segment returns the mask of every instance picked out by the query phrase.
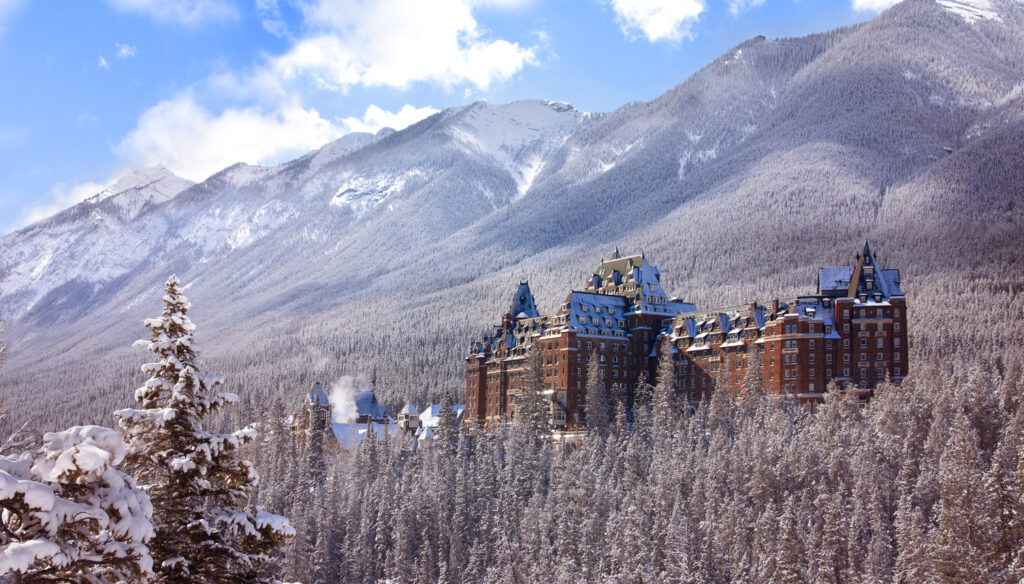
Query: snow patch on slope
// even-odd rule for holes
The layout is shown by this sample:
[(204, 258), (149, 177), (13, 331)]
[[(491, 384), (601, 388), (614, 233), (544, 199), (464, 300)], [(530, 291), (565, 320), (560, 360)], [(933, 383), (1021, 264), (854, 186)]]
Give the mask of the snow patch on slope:
[[(959, 16), (968, 22), (974, 22), (980, 20), (993, 20), (1001, 23), (1002, 19), (996, 7), (991, 0), (937, 0), (937, 3), (949, 11)], [(1021, 0), (1013, 0), (1018, 2)]]
[(349, 175), (344, 177), (341, 184), (335, 191), (329, 203), (334, 206), (351, 208), (355, 213), (357, 218), (362, 216), (365, 212), (381, 203), (391, 196), (402, 191), (410, 180), (425, 176), (424, 172), (418, 169), (411, 169), (403, 173), (383, 173), (369, 177), (365, 176)]
[(499, 163), (511, 174), (517, 185), (517, 197), (523, 196), (530, 188), (542, 169), (544, 160), (553, 149), (564, 144), (570, 134), (588, 115), (563, 102), (533, 100), (515, 102), (504, 105), (474, 104), (450, 115), (456, 119), (447, 132), (464, 151), (488, 157)]

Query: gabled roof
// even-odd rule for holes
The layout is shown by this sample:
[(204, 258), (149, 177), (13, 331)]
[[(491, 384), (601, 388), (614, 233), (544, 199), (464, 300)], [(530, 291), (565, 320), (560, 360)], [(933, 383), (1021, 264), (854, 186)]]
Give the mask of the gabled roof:
[(525, 318), (534, 318), (539, 316), (534, 299), (529, 287), (528, 281), (522, 281), (519, 285), (512, 302), (510, 313), (514, 319)]
[(899, 270), (882, 269), (868, 242), (865, 242), (862, 252), (857, 255), (855, 266), (832, 267), (820, 268), (818, 274), (818, 295), (855, 298), (861, 295), (880, 295), (887, 299), (891, 297), (904, 295), (900, 287), (900, 279)]
[(372, 390), (367, 390), (358, 393), (355, 397), (355, 402), (357, 414), (361, 416), (366, 415), (377, 419), (386, 417), (386, 407), (380, 404)]
[(316, 382), (311, 390), (306, 396), (307, 404), (312, 405), (325, 406), (329, 406), (330, 404), (329, 400), (320, 382)]

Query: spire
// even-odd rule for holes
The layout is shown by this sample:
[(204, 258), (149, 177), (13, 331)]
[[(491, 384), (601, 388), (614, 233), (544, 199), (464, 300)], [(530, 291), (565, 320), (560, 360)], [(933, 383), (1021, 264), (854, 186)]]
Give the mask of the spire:
[(619, 248), (616, 246), (613, 254), (611, 259), (618, 259), (622, 256), (620, 256)]
[(314, 385), (307, 397), (308, 401), (311, 405), (324, 406), (329, 406), (329, 400), (320, 382), (318, 380)]
[(513, 319), (524, 318), (533, 318), (539, 316), (532, 293), (529, 288), (528, 281), (521, 281), (514, 297), (510, 312)]

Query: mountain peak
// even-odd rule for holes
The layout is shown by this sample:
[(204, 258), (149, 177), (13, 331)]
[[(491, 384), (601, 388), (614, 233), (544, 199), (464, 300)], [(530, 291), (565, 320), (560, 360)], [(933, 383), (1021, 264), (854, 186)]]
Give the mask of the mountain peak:
[(142, 194), (147, 202), (162, 202), (171, 198), (194, 183), (178, 176), (161, 164), (122, 175), (111, 185), (88, 199), (87, 202), (96, 203), (133, 192)]

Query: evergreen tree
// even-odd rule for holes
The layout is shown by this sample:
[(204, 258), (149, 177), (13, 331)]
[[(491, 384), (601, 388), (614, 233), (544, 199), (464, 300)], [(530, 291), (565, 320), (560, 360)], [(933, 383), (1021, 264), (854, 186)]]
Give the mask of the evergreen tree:
[(601, 377), (596, 349), (590, 357), (587, 369), (585, 406), (585, 420), (588, 428), (598, 435), (606, 435), (610, 423), (608, 394), (604, 380)]
[(137, 486), (134, 480), (116, 468), (124, 457), (124, 444), (115, 430), (96, 426), (84, 426), (45, 435), (40, 450), (0, 458), (0, 508), (2, 512), (0, 539), (0, 581), (17, 583), (70, 582), (86, 584), (143, 583), (152, 578), (152, 559), (145, 544), (153, 535), (150, 500)]
[(151, 546), (157, 582), (196, 583), (262, 582), (271, 580), (264, 572), (265, 555), (294, 532), (285, 518), (259, 510), (245, 510), (247, 499), (259, 478), (250, 462), (240, 459), (238, 449), (257, 435), (251, 427), (227, 434), (210, 433), (203, 426), (203, 421), (220, 408), (237, 400), (235, 395), (215, 392), (222, 379), (200, 375), (197, 351), (193, 345), (193, 324), (187, 315), (191, 305), (181, 292), (179, 279), (172, 275), (166, 283), (162, 316), (143, 321), (151, 333), (149, 341), (139, 341), (159, 358), (141, 369), (151, 377), (135, 394), (139, 408), (114, 412), (125, 433), (128, 447), (124, 465), (137, 477), (153, 503), (155, 534)]
[(516, 396), (514, 426), (525, 429), (528, 434), (536, 438), (540, 438), (547, 435), (549, 428), (550, 407), (543, 395), (545, 391), (543, 365), (539, 351), (532, 351), (528, 358), (525, 377), (526, 385), (521, 388), (521, 392)]
[(450, 392), (445, 392), (441, 400), (438, 417), (438, 426), (435, 440), (439, 446), (444, 446), (446, 452), (453, 452), (458, 444), (460, 428), (453, 408), (453, 404)]
[(676, 378), (672, 344), (665, 338), (661, 344), (658, 364), (658, 368), (654, 390), (652, 408), (653, 422), (656, 434), (662, 436), (671, 435), (671, 428), (677, 418)]

